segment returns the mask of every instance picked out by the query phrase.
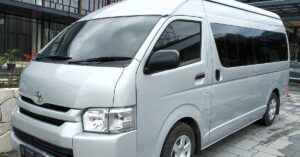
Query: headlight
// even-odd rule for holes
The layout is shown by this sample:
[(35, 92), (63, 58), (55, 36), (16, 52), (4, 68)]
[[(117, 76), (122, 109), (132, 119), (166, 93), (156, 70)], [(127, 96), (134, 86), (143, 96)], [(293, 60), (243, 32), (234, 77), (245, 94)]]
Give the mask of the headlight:
[(86, 110), (84, 114), (83, 115), (83, 127), (84, 131), (90, 132), (109, 133), (121, 133), (130, 131), (136, 129), (136, 117), (135, 113), (136, 113), (135, 107), (129, 107), (127, 108), (116, 108), (96, 109), (98, 108), (90, 109)]
[(83, 116), (83, 127), (85, 131), (96, 132), (108, 132), (108, 109), (90, 109), (86, 111)]

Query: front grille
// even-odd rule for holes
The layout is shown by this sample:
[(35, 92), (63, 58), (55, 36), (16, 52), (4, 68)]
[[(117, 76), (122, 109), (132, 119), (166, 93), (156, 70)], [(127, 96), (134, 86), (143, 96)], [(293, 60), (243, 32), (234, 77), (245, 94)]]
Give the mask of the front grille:
[(22, 108), (20, 108), (20, 113), (21, 113), (32, 118), (36, 119), (40, 121), (42, 121), (53, 125), (60, 126), (64, 123), (64, 121), (52, 118), (47, 117), (33, 113), (29, 111)]
[(24, 96), (21, 96), (21, 98), (23, 101), (36, 106), (52, 110), (63, 112), (67, 112), (71, 109), (70, 108), (59, 106), (51, 104), (45, 104), (39, 105), (35, 103), (32, 99)]
[(22, 132), (23, 131), (16, 129), (18, 128), (13, 128), (13, 129), (15, 136), (24, 142), (47, 153), (56, 157), (73, 157), (73, 151), (72, 149), (62, 148), (39, 139), (26, 133)]

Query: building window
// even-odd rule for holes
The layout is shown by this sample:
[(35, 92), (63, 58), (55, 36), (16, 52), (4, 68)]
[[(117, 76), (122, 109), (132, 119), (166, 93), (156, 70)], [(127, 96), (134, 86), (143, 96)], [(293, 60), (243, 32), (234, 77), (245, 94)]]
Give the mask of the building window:
[[(18, 49), (23, 53), (31, 52), (32, 48), (32, 31), (33, 33), (32, 27), (33, 23), (31, 19), (16, 16), (12, 15), (6, 15), (5, 19), (4, 30), (5, 30), (3, 34), (4, 34), (5, 41), (1, 43), (3, 48), (2, 54), (5, 51), (12, 49)], [(21, 55), (18, 57), (21, 57), (22, 53), (18, 54)]]
[[(14, 1), (18, 1), (35, 5), (38, 5), (67, 12), (77, 14), (86, 15), (89, 13), (104, 7), (113, 3), (119, 2), (123, 0), (12, 0)], [(81, 8), (79, 8), (79, 7), (81, 3)]]
[(5, 23), (4, 14), (0, 14), (0, 35), (1, 33), (0, 38), (0, 54), (1, 56), (4, 51), (4, 44), (5, 38), (4, 33), (5, 35), (5, 28), (4, 30), (5, 26)]
[(67, 27), (67, 25), (50, 22), (42, 22), (41, 20), (33, 19), (22, 17), (6, 14), (0, 14), (0, 54), (6, 53), (5, 51), (13, 49), (19, 49), (20, 51), (19, 57), (22, 58), (23, 54), (27, 53), (36, 52), (38, 51), (52, 39), (60, 32)]
[(67, 25), (61, 24), (51, 22), (47, 21), (49, 22), (45, 22), (43, 34), (43, 42), (42, 47), (43, 47), (49, 42), (56, 36), (65, 28), (67, 27)]

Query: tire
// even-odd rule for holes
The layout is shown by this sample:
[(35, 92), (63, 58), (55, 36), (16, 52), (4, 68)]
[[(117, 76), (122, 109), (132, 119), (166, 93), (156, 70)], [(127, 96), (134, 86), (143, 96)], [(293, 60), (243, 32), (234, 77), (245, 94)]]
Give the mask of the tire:
[(181, 122), (179, 122), (172, 128), (167, 137), (164, 143), (161, 153), (160, 157), (175, 157), (175, 154), (185, 154), (186, 156), (187, 157), (194, 157), (195, 151), (195, 135), (193, 129), (188, 124)]
[(260, 121), (261, 124), (265, 126), (269, 126), (272, 125), (276, 117), (276, 115), (279, 105), (279, 99), (275, 93), (272, 93), (272, 94), (268, 102), (267, 108), (266, 112), (263, 117)]

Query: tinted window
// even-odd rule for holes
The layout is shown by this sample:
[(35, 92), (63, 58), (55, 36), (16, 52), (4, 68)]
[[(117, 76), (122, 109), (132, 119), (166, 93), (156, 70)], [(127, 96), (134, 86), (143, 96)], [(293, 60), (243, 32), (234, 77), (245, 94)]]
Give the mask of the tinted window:
[(217, 24), (212, 24), (212, 28), (219, 55), (222, 65), (226, 67), (231, 67), (242, 66), (246, 65), (253, 64), (254, 60), (253, 49), (253, 41), (251, 35), (251, 29), (239, 27), (235, 27), (227, 25)]
[(281, 33), (274, 32), (254, 29), (240, 27), (221, 24), (211, 24), (212, 29), (221, 62), (224, 67), (232, 67), (250, 65), (254, 64), (275, 62), (280, 61), (284, 61), (288, 60), (288, 51), (287, 42), (285, 34)]
[(201, 23), (197, 22), (181, 21), (175, 21), (170, 24), (165, 30), (160, 37), (153, 50), (153, 51), (164, 50), (177, 50), (180, 52), (181, 60), (182, 63), (192, 62), (195, 61), (200, 60), (201, 38)]
[(256, 63), (267, 63), (272, 62), (283, 61), (288, 60), (288, 53), (287, 42), (285, 34), (281, 33), (267, 31), (257, 30), (253, 30), (254, 35), (255, 47)]
[(57, 56), (66, 56), (76, 60), (80, 60), (93, 58), (104, 57), (126, 57), (133, 58), (144, 41), (148, 35), (160, 18), (161, 17), (155, 16), (137, 16), (133, 17), (124, 17), (101, 19), (86, 21), (77, 22), (73, 25), (69, 27), (65, 30), (48, 46), (45, 49), (38, 57), (42, 58), (50, 55)]

